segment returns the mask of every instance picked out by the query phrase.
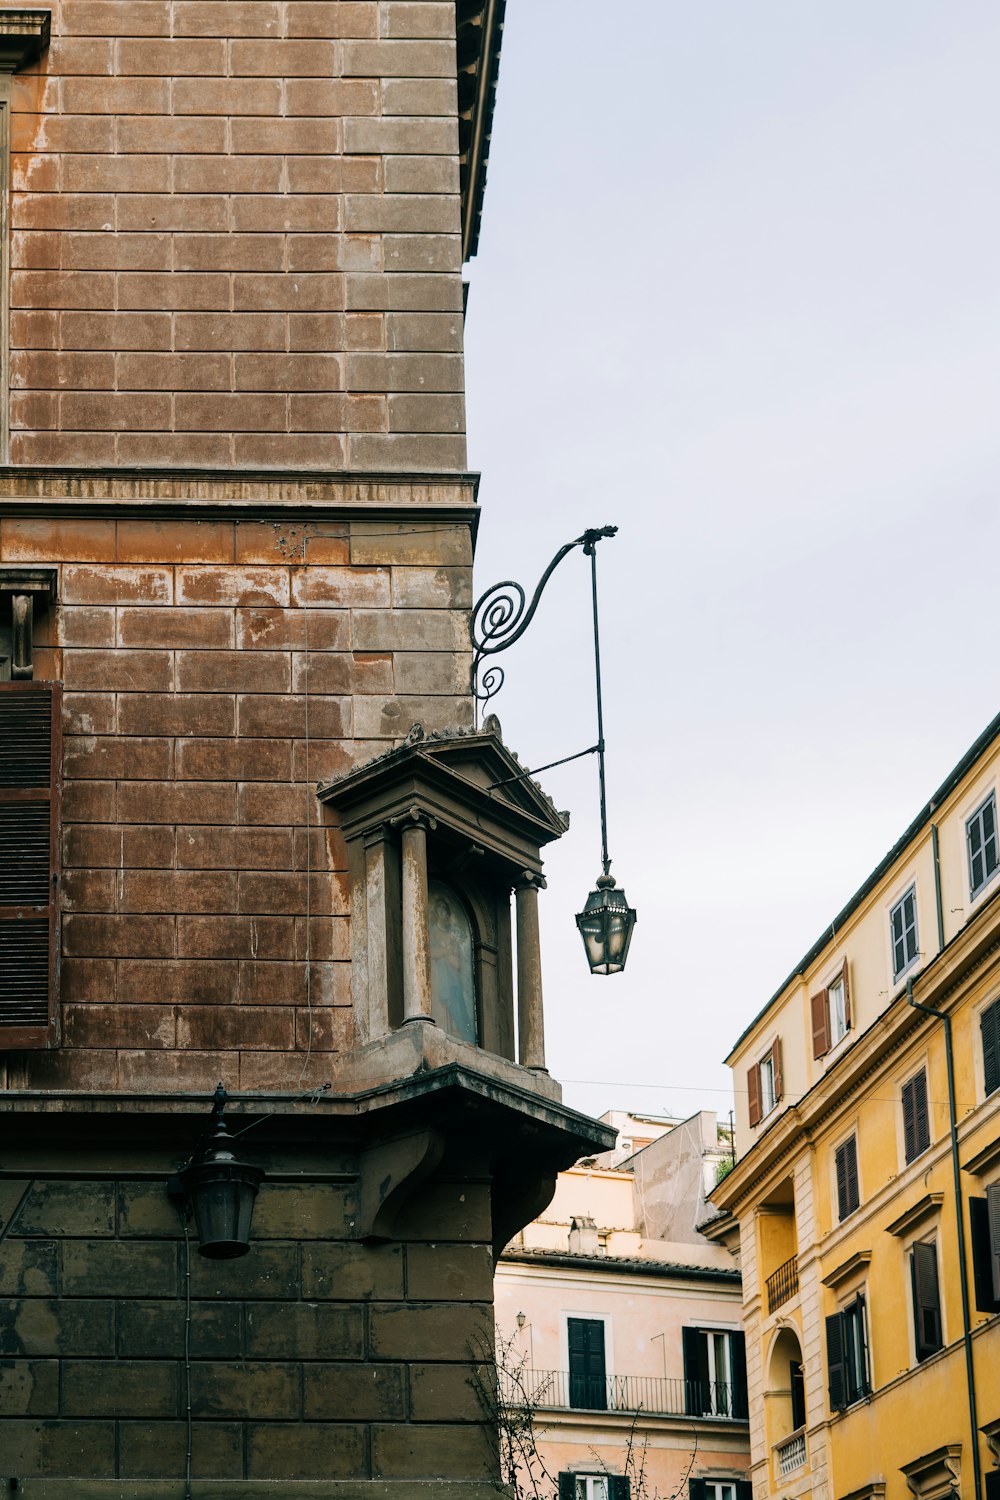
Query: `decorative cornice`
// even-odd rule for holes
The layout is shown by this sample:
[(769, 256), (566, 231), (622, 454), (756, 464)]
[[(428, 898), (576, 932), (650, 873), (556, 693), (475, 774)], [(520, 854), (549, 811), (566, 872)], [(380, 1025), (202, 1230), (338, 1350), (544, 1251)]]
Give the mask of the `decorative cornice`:
[(973, 1175), (982, 1175), (988, 1171), (1000, 1161), (1000, 1136), (963, 1164), (963, 1170)]
[(872, 1254), (870, 1250), (857, 1252), (821, 1279), (823, 1285), (835, 1289), (853, 1276), (863, 1271), (871, 1261)]
[(51, 10), (18, 8), (0, 10), (0, 73), (10, 74), (34, 63), (49, 45), (51, 17)]
[(893, 1236), (902, 1237), (919, 1224), (939, 1211), (944, 1198), (943, 1192), (928, 1193), (887, 1226), (886, 1231)]

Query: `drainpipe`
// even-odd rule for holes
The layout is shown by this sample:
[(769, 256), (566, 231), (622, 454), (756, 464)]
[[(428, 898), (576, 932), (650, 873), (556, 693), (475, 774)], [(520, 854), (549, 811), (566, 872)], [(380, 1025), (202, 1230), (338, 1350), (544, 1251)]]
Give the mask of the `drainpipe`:
[(909, 979), (906, 986), (907, 1001), (912, 1007), (941, 1020), (944, 1024), (951, 1146), (956, 1210), (956, 1221), (967, 1389), (972, 1445), (974, 1492), (976, 1500), (983, 1496), (982, 1471), (978, 1441), (979, 1435), (972, 1341), (968, 1280), (966, 1264), (963, 1204), (961, 1186), (951, 1016), (918, 1001), (913, 996), (913, 980)]
[(936, 823), (931, 823), (931, 835), (934, 866), (934, 885), (936, 909), (938, 944), (939, 953), (943, 950), (945, 943), (941, 873), (938, 829)]

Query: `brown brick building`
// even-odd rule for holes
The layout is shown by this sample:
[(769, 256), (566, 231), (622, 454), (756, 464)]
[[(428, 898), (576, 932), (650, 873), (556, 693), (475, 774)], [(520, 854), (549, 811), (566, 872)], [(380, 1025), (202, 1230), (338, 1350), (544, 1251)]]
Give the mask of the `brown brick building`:
[[(0, 6), (0, 184), (5, 226), (0, 307), (0, 1476), (30, 1497), (456, 1497), (493, 1493), (487, 1361), (492, 1335), (492, 1253), (545, 1202), (557, 1170), (608, 1132), (566, 1112), (543, 1064), (536, 912), (542, 848), (566, 823), (506, 752), (494, 723), (473, 733), (467, 628), (477, 508), (464, 440), (462, 263), (475, 251), (502, 24), (503, 0), (57, 0), (50, 11)], [(223, 1080), (239, 1154), (264, 1171), (247, 1257), (203, 1259), (167, 1183), (200, 1146), (213, 1088)]]

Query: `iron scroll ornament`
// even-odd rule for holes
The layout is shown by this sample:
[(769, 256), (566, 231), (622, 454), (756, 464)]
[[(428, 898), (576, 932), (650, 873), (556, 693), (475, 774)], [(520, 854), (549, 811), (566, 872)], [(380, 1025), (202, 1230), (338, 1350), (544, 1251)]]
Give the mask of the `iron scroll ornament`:
[(470, 634), (473, 650), (470, 678), (471, 691), (477, 706), (488, 701), (500, 691), (506, 678), (503, 668), (497, 665), (489, 665), (479, 680), (483, 658), (505, 651), (524, 634), (532, 620), (547, 582), (558, 565), (571, 551), (580, 545), (586, 555), (593, 555), (598, 540), (615, 537), (618, 528), (612, 525), (588, 530), (559, 549), (542, 575), (529, 604), (523, 587), (514, 580), (501, 581), (487, 589), (474, 604), (470, 620)]

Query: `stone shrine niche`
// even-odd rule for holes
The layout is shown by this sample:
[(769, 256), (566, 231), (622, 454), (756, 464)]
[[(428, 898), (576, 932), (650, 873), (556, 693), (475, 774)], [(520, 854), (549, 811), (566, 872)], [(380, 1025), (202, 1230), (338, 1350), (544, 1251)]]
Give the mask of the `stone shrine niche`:
[(351, 891), (352, 988), (359, 1041), (372, 1044), (416, 1020), (434, 1024), (458, 1048), (469, 1045), (537, 1070), (545, 1067), (537, 899), (543, 884), (540, 850), (568, 828), (568, 814), (560, 813), (504, 745), (496, 719), (490, 717), (482, 730), (427, 734), (416, 724), (403, 744), (318, 789), (318, 799), (338, 814), (348, 850)]

